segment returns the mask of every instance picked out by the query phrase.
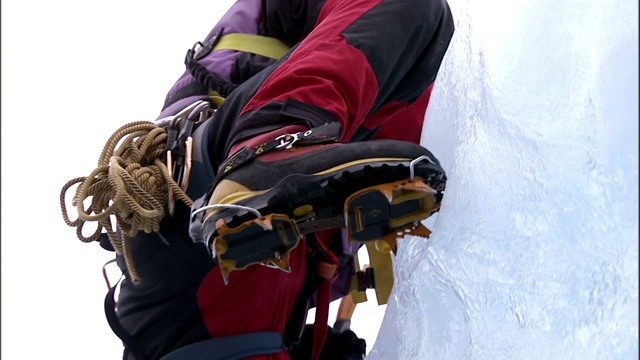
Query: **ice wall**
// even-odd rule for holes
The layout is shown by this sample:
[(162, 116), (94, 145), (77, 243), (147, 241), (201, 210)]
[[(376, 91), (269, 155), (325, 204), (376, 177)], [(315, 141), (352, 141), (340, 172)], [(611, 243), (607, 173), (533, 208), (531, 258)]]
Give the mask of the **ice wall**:
[(434, 232), (428, 242), (418, 239), (403, 240), (395, 264), (396, 284), (377, 339), (367, 359), (638, 359), (638, 2), (633, 0), (609, 0), (467, 1), (449, 1), (457, 24), (456, 32), (440, 72), (426, 120), (422, 143), (437, 155), (450, 176), (441, 212), (426, 223)]

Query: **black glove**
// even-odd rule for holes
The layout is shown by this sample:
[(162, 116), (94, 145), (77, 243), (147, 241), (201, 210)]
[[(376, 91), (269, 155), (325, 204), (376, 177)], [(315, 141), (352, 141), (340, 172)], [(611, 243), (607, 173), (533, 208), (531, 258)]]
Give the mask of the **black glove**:
[[(358, 338), (354, 332), (350, 330), (345, 330), (341, 333), (336, 332), (333, 328), (328, 327), (327, 336), (318, 360), (363, 360), (366, 353), (366, 340)], [(305, 326), (300, 343), (291, 348), (290, 355), (291, 360), (311, 360), (313, 343), (313, 325), (309, 324)]]

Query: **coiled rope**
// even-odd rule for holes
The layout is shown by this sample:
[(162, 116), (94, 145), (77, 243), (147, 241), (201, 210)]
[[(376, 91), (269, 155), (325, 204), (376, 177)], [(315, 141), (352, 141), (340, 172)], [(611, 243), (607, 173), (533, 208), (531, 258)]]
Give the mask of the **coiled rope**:
[[(166, 130), (149, 121), (138, 121), (124, 125), (112, 134), (103, 149), (96, 168), (87, 176), (71, 179), (61, 188), (60, 203), (63, 217), (66, 224), (76, 228), (76, 234), (79, 240), (86, 243), (98, 240), (104, 229), (116, 254), (123, 255), (129, 276), (134, 283), (138, 283), (140, 279), (134, 265), (130, 249), (129, 239), (134, 236), (141, 230), (147, 233), (160, 231), (160, 223), (164, 216), (170, 193), (177, 199), (190, 206), (194, 203), (175, 181), (161, 159), (167, 139)], [(78, 218), (73, 221), (69, 219), (66, 204), (66, 193), (74, 184), (79, 184), (72, 199), (72, 205), (77, 209)], [(89, 237), (83, 236), (82, 229), (86, 222), (96, 222), (99, 228)], [(117, 236), (111, 223), (114, 218), (121, 237)], [(91, 204), (85, 209), (85, 200)]]

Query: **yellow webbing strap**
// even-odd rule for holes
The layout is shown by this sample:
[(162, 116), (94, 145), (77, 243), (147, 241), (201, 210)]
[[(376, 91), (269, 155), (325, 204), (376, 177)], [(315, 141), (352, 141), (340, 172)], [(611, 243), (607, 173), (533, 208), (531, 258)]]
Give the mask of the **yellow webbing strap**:
[[(213, 50), (232, 50), (248, 52), (260, 55), (274, 59), (278, 59), (284, 55), (290, 48), (279, 40), (275, 38), (265, 36), (239, 33), (230, 33), (222, 36), (216, 45)], [(209, 93), (211, 102), (218, 108), (224, 102), (225, 98), (221, 96), (218, 92), (210, 90)]]
[[(380, 250), (376, 246), (376, 241), (366, 242), (366, 247), (369, 258), (369, 265), (374, 271), (375, 289), (378, 305), (382, 305), (387, 304), (394, 283), (393, 274), (393, 266), (390, 251)], [(359, 285), (357, 275), (353, 275), (350, 282), (349, 291), (353, 297), (354, 303), (358, 304), (367, 301), (366, 292), (358, 292)], [(356, 272), (360, 270), (359, 260), (357, 254), (354, 258), (354, 264)]]
[[(349, 292), (352, 296), (352, 300), (353, 300), (355, 304), (362, 303), (367, 301), (366, 291), (362, 292), (358, 291), (358, 278), (356, 274), (354, 274), (351, 279), (350, 282)], [(354, 257), (354, 267), (356, 273), (361, 270), (357, 253)]]
[(279, 40), (275, 38), (265, 36), (239, 33), (232, 33), (223, 35), (213, 50), (232, 50), (248, 52), (255, 54), (260, 55), (274, 59), (278, 59), (284, 55), (289, 49), (289, 47)]
[(371, 241), (366, 243), (367, 250), (369, 255), (370, 266), (374, 269), (375, 289), (378, 305), (382, 305), (387, 304), (394, 282), (392, 261), (390, 252), (382, 252), (376, 248), (375, 242)]

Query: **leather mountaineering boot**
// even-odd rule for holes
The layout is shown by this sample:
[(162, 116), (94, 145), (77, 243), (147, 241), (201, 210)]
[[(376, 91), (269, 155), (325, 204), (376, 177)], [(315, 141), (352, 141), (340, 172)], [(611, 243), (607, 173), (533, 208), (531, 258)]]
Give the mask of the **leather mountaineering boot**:
[(289, 270), (288, 253), (297, 245), (304, 234), (332, 228), (346, 228), (350, 241), (385, 241), (395, 250), (396, 239), (409, 235), (428, 237), (429, 232), (420, 222), (438, 211), (445, 186), (446, 176), (437, 159), (424, 147), (409, 142), (382, 140), (347, 143), (325, 142), (335, 140), (336, 123), (305, 131), (280, 137), (272, 141), (252, 148), (244, 147), (221, 165), (215, 189), (197, 201), (192, 210), (192, 235), (195, 240), (205, 241), (212, 255), (217, 258), (226, 282), (231, 271), (259, 263)]

